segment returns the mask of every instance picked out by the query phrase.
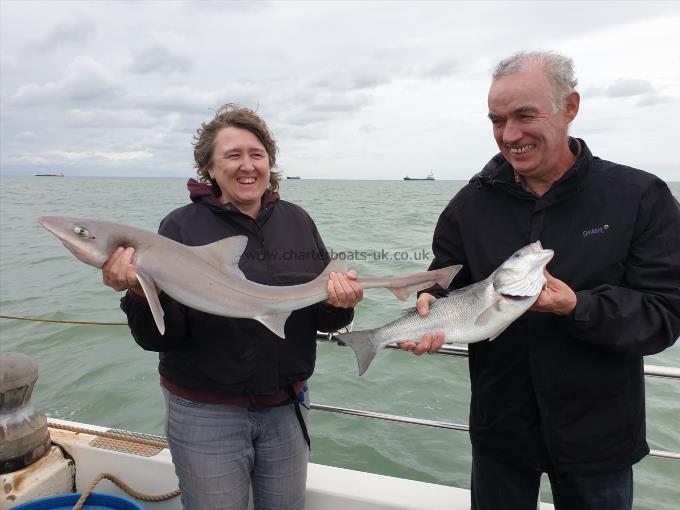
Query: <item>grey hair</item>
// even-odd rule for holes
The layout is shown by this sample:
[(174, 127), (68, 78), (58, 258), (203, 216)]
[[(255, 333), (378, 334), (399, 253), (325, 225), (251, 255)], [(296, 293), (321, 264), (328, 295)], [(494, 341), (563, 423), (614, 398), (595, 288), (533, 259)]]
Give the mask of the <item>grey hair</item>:
[(535, 51), (529, 52), (521, 51), (499, 62), (492, 73), (492, 80), (518, 72), (532, 65), (540, 65), (554, 88), (551, 97), (552, 106), (555, 113), (564, 109), (566, 105), (566, 97), (575, 90), (578, 81), (574, 75), (574, 64), (572, 59), (553, 51)]

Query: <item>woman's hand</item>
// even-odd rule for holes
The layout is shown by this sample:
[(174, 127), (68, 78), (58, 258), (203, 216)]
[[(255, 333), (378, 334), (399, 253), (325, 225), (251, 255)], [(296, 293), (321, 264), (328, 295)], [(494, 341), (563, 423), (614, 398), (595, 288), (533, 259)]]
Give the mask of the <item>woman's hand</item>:
[(330, 274), (327, 286), (328, 300), (321, 302), (326, 305), (338, 308), (354, 308), (363, 297), (363, 290), (360, 285), (356, 282), (357, 278), (357, 273), (353, 271), (344, 273), (331, 272)]
[(142, 288), (137, 278), (134, 266), (132, 263), (132, 259), (134, 252), (134, 248), (128, 247), (129, 248), (118, 247), (111, 256), (105, 263), (102, 268), (103, 283), (117, 291), (121, 291), (128, 290), (143, 298), (146, 297)]

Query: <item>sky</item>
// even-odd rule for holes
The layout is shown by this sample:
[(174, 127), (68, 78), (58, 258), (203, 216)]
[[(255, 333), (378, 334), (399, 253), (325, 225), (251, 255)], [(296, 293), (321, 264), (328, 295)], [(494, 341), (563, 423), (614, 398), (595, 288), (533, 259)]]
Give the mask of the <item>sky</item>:
[(680, 103), (680, 2), (557, 2), (299, 1), (224, 2), (210, 1), (105, 2), (21, 1), (0, 0), (0, 176), (62, 171), (65, 175), (194, 177), (192, 138), (222, 103), (235, 102), (256, 109), (270, 127), (279, 145), (278, 166), (284, 175), (326, 179), (400, 179), (405, 176), (422, 177), (432, 170), (438, 179), (468, 179), (497, 152), (488, 118), (487, 97), (491, 72), (498, 61), (520, 50), (556, 50), (574, 59), (582, 105), (570, 133), (586, 140), (594, 155), (650, 171), (669, 181), (680, 181), (680, 166), (674, 158)]

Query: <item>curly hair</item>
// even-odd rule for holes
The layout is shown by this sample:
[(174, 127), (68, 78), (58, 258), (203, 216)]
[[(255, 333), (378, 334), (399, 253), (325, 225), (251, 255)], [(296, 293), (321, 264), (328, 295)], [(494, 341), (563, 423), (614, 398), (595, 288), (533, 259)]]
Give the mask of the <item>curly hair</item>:
[(277, 191), (281, 177), (279, 172), (274, 171), (276, 164), (276, 156), (278, 149), (275, 139), (263, 119), (256, 114), (254, 110), (234, 103), (226, 103), (218, 108), (213, 119), (206, 123), (202, 123), (193, 138), (195, 167), (199, 181), (215, 184), (210, 177), (209, 172), (212, 162), (215, 140), (218, 132), (224, 128), (231, 127), (245, 129), (254, 134), (262, 144), (267, 152), (270, 168), (269, 186), (273, 191)]

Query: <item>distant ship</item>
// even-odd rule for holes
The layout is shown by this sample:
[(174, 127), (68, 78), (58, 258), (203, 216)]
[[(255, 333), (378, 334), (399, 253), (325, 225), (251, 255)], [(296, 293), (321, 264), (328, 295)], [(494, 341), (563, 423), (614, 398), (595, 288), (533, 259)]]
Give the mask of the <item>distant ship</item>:
[(55, 173), (45, 173), (35, 174), (35, 176), (40, 176), (59, 177), (64, 177), (64, 174), (61, 172), (57, 172)]
[(435, 180), (435, 178), (433, 172), (429, 172), (429, 174), (424, 178), (412, 178), (408, 176), (404, 177), (403, 180), (410, 181), (415, 180), (419, 181), (424, 180)]
[(302, 178), (299, 176), (287, 176), (286, 179), (293, 179), (298, 180)]

